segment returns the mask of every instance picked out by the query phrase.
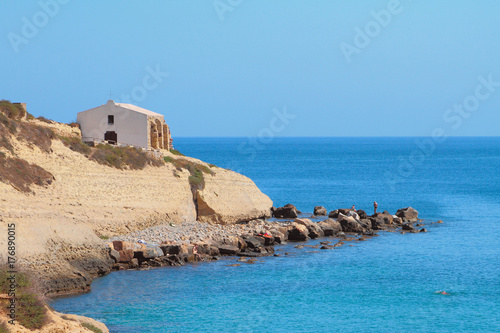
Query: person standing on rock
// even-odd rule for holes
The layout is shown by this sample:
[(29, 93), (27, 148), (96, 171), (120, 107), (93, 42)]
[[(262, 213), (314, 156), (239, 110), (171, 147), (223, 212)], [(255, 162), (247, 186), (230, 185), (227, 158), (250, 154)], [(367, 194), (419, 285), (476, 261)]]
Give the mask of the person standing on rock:
[(355, 206), (354, 204), (351, 208), (351, 211), (356, 211)]
[(378, 213), (377, 212), (378, 205), (376, 201), (375, 200), (373, 204), (374, 208), (374, 214)]

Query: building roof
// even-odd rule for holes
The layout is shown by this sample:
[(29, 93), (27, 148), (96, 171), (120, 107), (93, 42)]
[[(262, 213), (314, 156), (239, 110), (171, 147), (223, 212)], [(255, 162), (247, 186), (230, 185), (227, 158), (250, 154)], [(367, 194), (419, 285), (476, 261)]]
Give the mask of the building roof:
[(115, 105), (134, 111), (145, 114), (151, 116), (159, 116), (163, 117), (163, 115), (146, 109), (130, 104), (122, 103), (115, 103)]
[[(136, 112), (144, 114), (148, 116), (160, 117), (164, 117), (163, 115), (143, 108), (131, 104), (123, 103), (116, 103), (112, 100), (108, 100), (108, 101), (105, 105), (114, 105)], [(90, 109), (85, 111), (79, 112), (79, 114), (85, 112), (92, 111), (101, 107), (95, 107), (97, 108)]]

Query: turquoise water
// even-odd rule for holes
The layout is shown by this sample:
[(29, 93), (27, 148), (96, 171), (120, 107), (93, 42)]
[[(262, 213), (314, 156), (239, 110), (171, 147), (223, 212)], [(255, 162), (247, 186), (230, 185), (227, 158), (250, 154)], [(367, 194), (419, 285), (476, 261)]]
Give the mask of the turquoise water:
[[(442, 219), (445, 224), (428, 224), (426, 234), (381, 233), (379, 237), (333, 250), (295, 249), (291, 244), (276, 249), (291, 252), (289, 256), (263, 258), (258, 263), (231, 267), (235, 258), (172, 268), (163, 268), (146, 271), (120, 271), (96, 280), (89, 294), (57, 299), (51, 304), (56, 310), (93, 317), (106, 323), (112, 332), (275, 332), (500, 332), (500, 155), (500, 138), (450, 138), (435, 147), (433, 152), (417, 161), (414, 168), (403, 168), (399, 158), (406, 160), (417, 147), (414, 138), (291, 138), (275, 139), (266, 144), (241, 138), (227, 139), (196, 139), (176, 139), (176, 148), (186, 154), (247, 175), (279, 206), (291, 202), (304, 212), (311, 212), (315, 205), (323, 205), (329, 209), (353, 206), (371, 212), (374, 199), (379, 203), (379, 210), (394, 210), (410, 205), (419, 210), (420, 216), (430, 220)], [(387, 176), (387, 172), (401, 176), (395, 185)], [(450, 296), (434, 294), (439, 290), (446, 290)]]

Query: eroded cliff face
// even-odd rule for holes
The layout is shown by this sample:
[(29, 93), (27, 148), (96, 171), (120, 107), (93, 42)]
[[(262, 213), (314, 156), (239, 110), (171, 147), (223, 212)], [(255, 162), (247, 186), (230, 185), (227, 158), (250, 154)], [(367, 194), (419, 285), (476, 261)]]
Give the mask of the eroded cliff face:
[[(68, 293), (88, 290), (93, 277), (109, 272), (113, 263), (108, 254), (106, 238), (162, 224), (196, 220), (227, 224), (270, 215), (271, 200), (259, 190), (250, 179), (234, 172), (218, 168), (212, 168), (213, 174), (205, 175), (205, 188), (193, 193), (189, 180), (190, 172), (184, 169), (178, 170), (171, 162), (159, 167), (149, 166), (142, 170), (120, 170), (99, 164), (65, 146), (61, 141), (54, 139), (51, 146), (52, 152), (48, 153), (11, 137), (11, 142), (17, 157), (39, 166), (51, 173), (55, 179), (48, 187), (32, 185), (33, 194), (26, 194), (0, 181), (0, 256), (3, 263), (6, 259), (7, 224), (16, 224), (17, 258), (20, 264), (38, 273), (48, 293)], [(1, 151), (10, 156), (11, 152)]]
[(264, 217), (270, 217), (271, 213), (272, 201), (257, 188), (252, 180), (240, 174), (224, 169), (217, 169), (215, 176), (205, 175), (205, 189), (196, 191), (196, 199), (198, 211), (198, 220), (204, 222), (224, 224), (231, 224)]

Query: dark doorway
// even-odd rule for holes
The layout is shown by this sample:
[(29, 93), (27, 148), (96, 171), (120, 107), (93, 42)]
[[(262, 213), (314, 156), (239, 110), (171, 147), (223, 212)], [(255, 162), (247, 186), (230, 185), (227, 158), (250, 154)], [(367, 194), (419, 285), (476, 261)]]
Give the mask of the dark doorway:
[(104, 140), (107, 141), (112, 144), (116, 144), (117, 142), (117, 133), (113, 131), (108, 131), (105, 133)]

